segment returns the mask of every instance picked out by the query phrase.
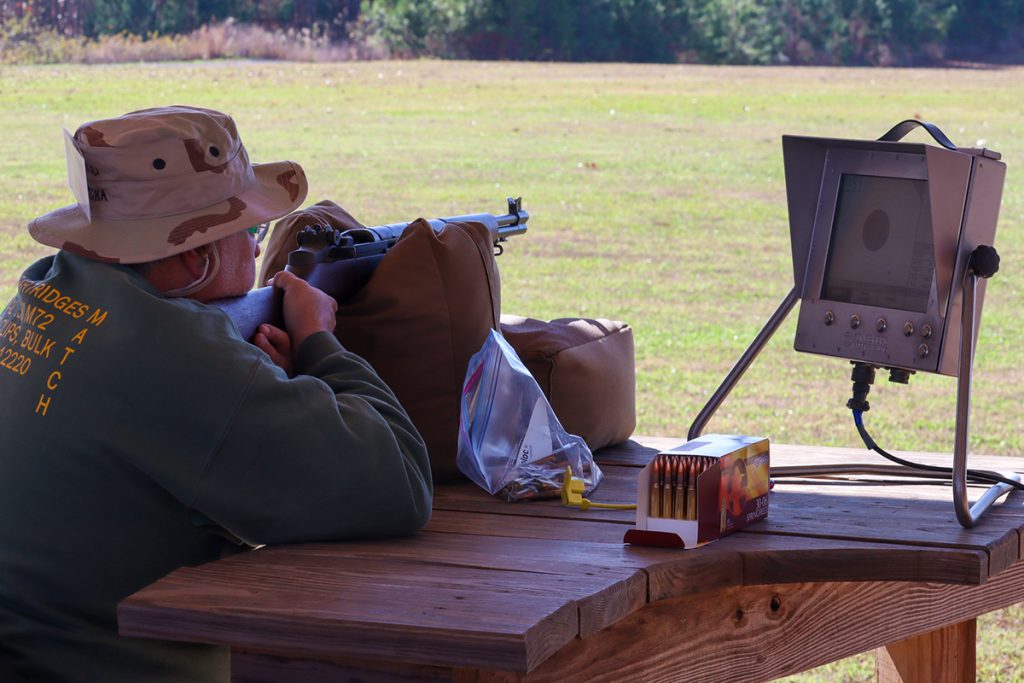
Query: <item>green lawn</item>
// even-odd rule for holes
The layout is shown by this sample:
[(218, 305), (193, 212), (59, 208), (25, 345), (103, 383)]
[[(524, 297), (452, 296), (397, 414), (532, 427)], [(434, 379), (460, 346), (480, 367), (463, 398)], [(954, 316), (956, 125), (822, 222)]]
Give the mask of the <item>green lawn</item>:
[[(522, 195), (531, 217), (529, 234), (510, 243), (501, 260), (504, 311), (538, 317), (608, 317), (629, 321), (636, 331), (640, 433), (683, 436), (696, 413), (792, 284), (780, 138), (783, 133), (875, 138), (901, 119), (919, 117), (939, 124), (958, 145), (982, 144), (1001, 152), (1009, 168), (997, 240), (1005, 269), (990, 282), (976, 363), (971, 444), (976, 452), (1021, 455), (1024, 438), (1015, 414), (1021, 397), (1019, 310), (1024, 302), (1024, 274), (1016, 272), (1023, 246), (1024, 189), (1016, 178), (1024, 165), (1023, 70), (909, 70), (417, 62), (335, 64), (229, 63), (3, 68), (0, 77), (0, 167), (6, 190), (0, 197), (0, 298), (9, 297), (24, 263), (46, 252), (29, 239), (22, 226), (35, 215), (68, 203), (60, 128), (138, 108), (185, 102), (232, 112), (254, 161), (293, 159), (303, 164), (310, 179), (310, 201), (332, 198), (368, 224), (503, 209), (505, 195)], [(860, 443), (845, 404), (849, 394), (848, 364), (792, 351), (795, 315), (786, 323), (709, 426), (714, 431), (764, 434), (777, 441), (858, 447)], [(892, 450), (952, 450), (955, 380), (917, 375), (906, 388), (882, 382), (873, 390), (869, 425), (879, 444)], [(1019, 610), (1007, 610), (983, 622), (980, 670), (983, 680), (1021, 680)], [(870, 657), (860, 657), (805, 675), (800, 680), (862, 680), (873, 670)]]

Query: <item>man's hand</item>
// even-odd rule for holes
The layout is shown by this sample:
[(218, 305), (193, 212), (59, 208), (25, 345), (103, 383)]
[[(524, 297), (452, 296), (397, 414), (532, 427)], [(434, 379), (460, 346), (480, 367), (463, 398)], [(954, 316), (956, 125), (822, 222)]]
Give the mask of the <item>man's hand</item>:
[(292, 346), (290, 337), (284, 330), (269, 324), (261, 324), (253, 338), (253, 344), (268, 354), (272, 361), (286, 372), (289, 377), (293, 377)]
[(283, 291), (283, 313), (285, 328), (290, 339), (292, 360), (302, 344), (310, 335), (320, 331), (333, 332), (336, 324), (337, 303), (333, 298), (294, 275), (286, 271), (279, 271), (268, 283)]

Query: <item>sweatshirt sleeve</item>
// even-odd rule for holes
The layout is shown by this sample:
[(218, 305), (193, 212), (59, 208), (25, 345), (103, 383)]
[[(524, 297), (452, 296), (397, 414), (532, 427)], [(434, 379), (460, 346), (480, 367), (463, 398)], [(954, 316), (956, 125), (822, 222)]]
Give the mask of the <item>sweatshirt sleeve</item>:
[(318, 332), (304, 342), (296, 359), (296, 377), (290, 379), (269, 361), (256, 364), (247, 387), (201, 477), (193, 508), (244, 541), (252, 545), (406, 535), (424, 526), (429, 518), (433, 493), (426, 447), (396, 397), (363, 359), (345, 350), (331, 334)]

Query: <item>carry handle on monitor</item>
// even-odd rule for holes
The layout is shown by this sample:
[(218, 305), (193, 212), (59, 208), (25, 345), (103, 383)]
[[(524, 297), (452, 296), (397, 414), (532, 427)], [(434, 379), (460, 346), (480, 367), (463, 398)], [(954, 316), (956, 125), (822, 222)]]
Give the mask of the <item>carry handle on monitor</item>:
[(907, 119), (897, 124), (878, 139), (878, 141), (889, 142), (895, 142), (900, 140), (915, 128), (920, 127), (927, 131), (936, 142), (947, 149), (955, 151), (959, 148), (937, 127), (933, 124), (915, 119)]

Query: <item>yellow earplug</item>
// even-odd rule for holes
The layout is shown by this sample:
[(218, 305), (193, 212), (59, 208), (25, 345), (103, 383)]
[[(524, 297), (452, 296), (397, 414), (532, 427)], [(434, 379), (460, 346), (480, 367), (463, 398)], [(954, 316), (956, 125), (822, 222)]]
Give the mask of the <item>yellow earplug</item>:
[(587, 510), (591, 508), (610, 509), (636, 509), (636, 504), (613, 504), (595, 503), (584, 497), (585, 484), (582, 478), (574, 477), (570, 466), (566, 466), (561, 493), (563, 505), (569, 507), (578, 507), (582, 510)]

